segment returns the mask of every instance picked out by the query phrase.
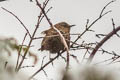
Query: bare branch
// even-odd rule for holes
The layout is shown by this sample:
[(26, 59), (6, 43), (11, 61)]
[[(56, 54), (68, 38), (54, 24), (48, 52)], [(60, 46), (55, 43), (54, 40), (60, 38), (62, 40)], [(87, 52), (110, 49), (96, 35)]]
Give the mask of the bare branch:
[[(115, 30), (115, 24), (113, 18), (110, 20), (112, 20), (113, 30)], [(120, 37), (120, 35), (116, 33), (116, 36), (119, 37)]]
[[(64, 35), (80, 35), (80, 33), (76, 33), (74, 34), (61, 34)], [(57, 35), (53, 35), (47, 36), (46, 37), (55, 37), (60, 35), (58, 33)], [(33, 39), (39, 39), (44, 38), (44, 37), (36, 37)]]
[(92, 61), (96, 53), (101, 46), (109, 39), (115, 34), (116, 34), (116, 31), (117, 33), (120, 29), (120, 26), (119, 26), (114, 30), (113, 30), (105, 37), (97, 44), (99, 45), (96, 45), (96, 46), (90, 55), (88, 59), (87, 64), (90, 64)]
[(106, 60), (93, 64), (96, 65), (102, 63), (108, 62), (109, 61), (113, 59), (111, 58)]
[(117, 0), (113, 0), (111, 1), (105, 6), (104, 7), (101, 12), (99, 17), (101, 17), (106, 14), (108, 13), (108, 12), (104, 14), (103, 13), (107, 6), (116, 1)]
[(4, 67), (4, 69), (6, 69), (8, 62), (6, 60)]
[[(112, 11), (108, 11), (103, 14), (103, 12), (106, 8), (106, 7), (112, 3), (113, 2), (115, 2), (115, 0), (110, 2), (106, 5), (105, 6), (102, 10), (98, 18), (93, 21), (89, 26), (88, 25), (89, 20), (87, 18), (87, 22), (86, 25), (88, 26), (81, 34), (81, 35), (78, 36), (74, 42), (76, 43), (88, 30), (99, 20), (104, 16), (110, 12)], [(70, 46), (72, 47), (74, 44), (74, 43)]]
[(21, 51), (25, 40), (27, 35), (27, 33), (26, 33), (22, 42), (22, 44), (18, 52), (18, 56), (16, 66), (15, 71), (17, 71), (17, 69), (19, 61)]
[[(38, 70), (28, 79), (30, 80), (31, 79), (37, 74), (41, 71), (47, 66), (59, 57), (59, 55), (56, 56), (49, 61), (45, 64)], [(66, 51), (62, 51), (60, 54), (60, 55), (64, 52)]]
[(29, 31), (22, 21), (13, 13), (10, 11), (2, 7), (1, 8), (14, 16), (21, 24), (27, 32), (28, 33), (30, 38), (31, 38), (31, 35)]
[(75, 59), (78, 64), (80, 63), (78, 59), (77, 60), (77, 56), (76, 56), (72, 54), (70, 56), (74, 57), (72, 58)]
[(25, 68), (36, 67), (33, 65), (29, 66), (23, 66), (20, 68)]
[(47, 73), (46, 73), (44, 69), (43, 71), (46, 77), (48, 77)]
[(88, 51), (88, 50), (87, 48), (86, 52), (85, 52), (82, 60), (81, 63), (85, 60), (83, 59), (87, 59), (85, 58)]
[(46, 56), (44, 56), (42, 60), (41, 68), (43, 65), (43, 63)]
[[(34, 40), (34, 37), (38, 29), (40, 24), (40, 20), (43, 14), (41, 11), (38, 17), (37, 23), (34, 31), (28, 44), (28, 46), (21, 61), (17, 69), (18, 72), (23, 63), (26, 55), (27, 55), (28, 52), (33, 40)], [(47, 5), (47, 4), (46, 3), (46, 5)], [(45, 8), (45, 7), (44, 6), (44, 8)], [(43, 19), (43, 18), (42, 17), (42, 19)]]
[(67, 52), (67, 60), (66, 71), (68, 69), (69, 65), (69, 49), (64, 37), (63, 36), (59, 30), (52, 24), (50, 20), (46, 14), (44, 10), (44, 8), (42, 8), (41, 4), (37, 1), (39, 0), (36, 0), (38, 6), (41, 10), (45, 17), (48, 22), (53, 29), (58, 32), (59, 35), (61, 40), (63, 43)]

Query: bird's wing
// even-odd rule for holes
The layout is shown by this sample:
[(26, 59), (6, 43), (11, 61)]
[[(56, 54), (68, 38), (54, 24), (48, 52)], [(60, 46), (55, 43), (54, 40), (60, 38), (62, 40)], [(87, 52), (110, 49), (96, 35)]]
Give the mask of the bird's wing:
[(40, 33), (43, 34), (48, 34), (48, 32), (52, 32), (52, 34), (54, 29), (50, 28), (51, 29), (46, 30)]
[(40, 33), (43, 34), (47, 34), (50, 29), (49, 29), (47, 30), (46, 30)]

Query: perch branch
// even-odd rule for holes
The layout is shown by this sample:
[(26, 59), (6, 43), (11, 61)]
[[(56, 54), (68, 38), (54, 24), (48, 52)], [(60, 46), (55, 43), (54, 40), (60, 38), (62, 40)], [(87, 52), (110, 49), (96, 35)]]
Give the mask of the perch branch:
[(88, 59), (87, 64), (90, 64), (92, 61), (96, 53), (101, 46), (109, 39), (120, 30), (120, 26), (119, 26), (115, 29), (114, 29), (105, 37), (98, 43), (92, 52)]

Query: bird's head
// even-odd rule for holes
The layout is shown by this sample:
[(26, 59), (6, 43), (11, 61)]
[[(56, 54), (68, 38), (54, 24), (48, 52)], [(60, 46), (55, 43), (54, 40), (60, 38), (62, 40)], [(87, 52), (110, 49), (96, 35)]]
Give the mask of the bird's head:
[(66, 28), (70, 28), (76, 25), (69, 25), (69, 24), (65, 22), (61, 22), (57, 24), (60, 26), (62, 26)]

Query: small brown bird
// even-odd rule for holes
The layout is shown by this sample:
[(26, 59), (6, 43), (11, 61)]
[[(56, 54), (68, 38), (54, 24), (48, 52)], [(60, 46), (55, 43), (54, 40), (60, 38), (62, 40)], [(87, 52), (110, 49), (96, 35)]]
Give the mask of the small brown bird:
[[(43, 51), (43, 50), (47, 50), (51, 53), (59, 53), (62, 49), (63, 51), (65, 47), (64, 46), (64, 45), (61, 40), (57, 32), (51, 27), (51, 28), (42, 32), (42, 33), (46, 34), (42, 41), (40, 50)], [(70, 47), (70, 41), (69, 43), (70, 39), (70, 29), (72, 26), (76, 26), (74, 25), (70, 25), (65, 22), (61, 22), (59, 23), (54, 25), (63, 35), (66, 40), (68, 47)]]

